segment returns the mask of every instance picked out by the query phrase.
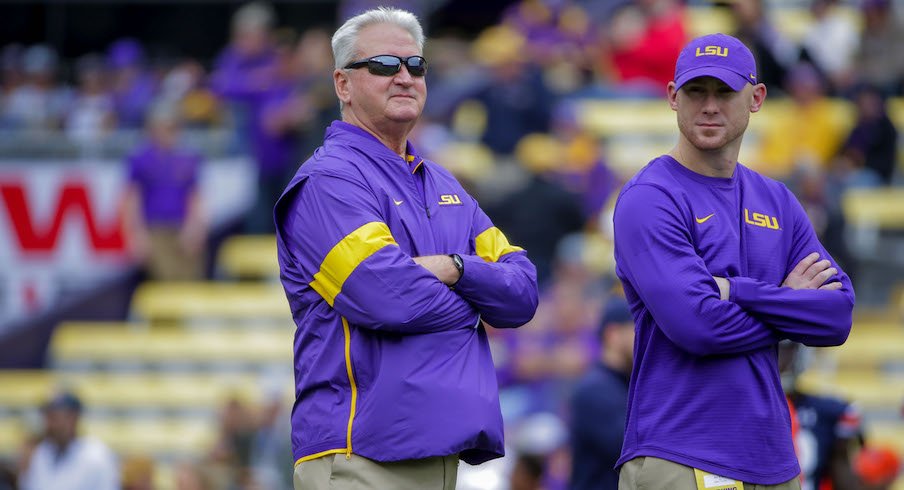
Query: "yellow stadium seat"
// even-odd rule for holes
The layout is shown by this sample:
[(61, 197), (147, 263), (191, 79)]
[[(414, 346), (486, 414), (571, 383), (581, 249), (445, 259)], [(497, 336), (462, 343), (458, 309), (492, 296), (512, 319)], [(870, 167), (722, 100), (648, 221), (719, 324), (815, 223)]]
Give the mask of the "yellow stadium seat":
[(696, 37), (719, 32), (729, 34), (735, 31), (735, 23), (730, 12), (727, 8), (699, 7), (689, 7), (685, 9), (685, 24), (687, 27), (689, 37)]
[(890, 364), (899, 364), (904, 363), (904, 326), (896, 324), (890, 324), (885, 327), (859, 328), (855, 325), (846, 343), (842, 346), (826, 349), (827, 353), (837, 361), (840, 368), (863, 367), (879, 367)]
[(147, 282), (143, 284), (136, 290), (132, 303), (132, 313), (135, 317), (155, 322), (166, 320), (214, 320), (218, 319), (259, 321), (264, 320), (274, 320), (285, 321), (287, 325), (292, 325), (290, 310), (282, 287), (274, 284), (204, 282), (182, 283)]
[(16, 456), (21, 450), (26, 436), (26, 431), (21, 420), (17, 418), (0, 418), (0, 456), (4, 456), (8, 458)]
[(83, 432), (104, 441), (121, 457), (131, 455), (153, 455), (161, 457), (200, 456), (207, 452), (216, 440), (217, 432), (217, 420), (213, 418), (203, 419), (196, 418), (165, 420), (149, 418), (136, 418), (132, 419), (112, 419), (82, 420)]
[(252, 329), (189, 329), (173, 326), (161, 326), (145, 329), (130, 328), (130, 324), (78, 323), (63, 323), (51, 339), (50, 351), (55, 364), (75, 363), (169, 363), (217, 364), (256, 363), (261, 364), (292, 363), (292, 330), (275, 328)]
[(800, 390), (809, 393), (836, 396), (858, 404), (865, 409), (870, 410), (875, 409), (895, 412), (904, 402), (904, 376), (892, 376), (883, 374), (879, 369), (850, 369), (832, 373), (828, 373), (816, 370), (809, 370), (803, 373), (799, 381)]
[(868, 229), (904, 229), (904, 189), (896, 188), (877, 188), (875, 189), (853, 189), (846, 192), (843, 197), (842, 205), (845, 216), (850, 225)]
[[(166, 409), (190, 410), (217, 409), (231, 397), (254, 403), (261, 402), (265, 395), (261, 378), (250, 374), (177, 372), (173, 373), (139, 372), (118, 373), (67, 371), (14, 371), (0, 371), (0, 408), (25, 410), (39, 407), (57, 387), (65, 386), (79, 396), (88, 409), (121, 409), (125, 410)], [(292, 392), (290, 361), (286, 360), (286, 373), (285, 400), (289, 402)]]
[(243, 235), (230, 237), (224, 242), (219, 251), (216, 263), (219, 270), (229, 277), (238, 278), (273, 278), (278, 277), (279, 271), (276, 248), (276, 239), (274, 235)]

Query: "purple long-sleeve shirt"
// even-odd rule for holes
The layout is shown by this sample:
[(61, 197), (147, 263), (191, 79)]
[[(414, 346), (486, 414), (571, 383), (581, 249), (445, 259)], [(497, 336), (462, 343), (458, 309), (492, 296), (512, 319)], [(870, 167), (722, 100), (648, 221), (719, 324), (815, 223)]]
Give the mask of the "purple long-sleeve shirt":
[[(503, 428), (495, 373), (483, 321), (495, 327), (518, 327), (531, 319), (537, 306), (536, 270), (521, 248), (512, 246), (449, 172), (434, 163), (418, 158), (409, 144), (409, 163), (361, 128), (337, 121), (328, 128), (324, 143), (299, 170), (275, 208), (280, 275), (297, 327), (294, 344), (296, 399), (292, 414), (292, 445), (298, 463), (332, 453), (356, 454), (382, 462), (459, 454), (464, 461), (475, 464), (504, 455)], [(412, 257), (456, 253), (462, 256), (465, 272), (452, 290)]]
[[(640, 456), (657, 457), (754, 484), (777, 484), (795, 478), (800, 472), (792, 441), (789, 414), (778, 373), (776, 343), (786, 338), (816, 346), (839, 345), (846, 340), (851, 327), (854, 292), (848, 276), (841, 271), (831, 279), (842, 282), (841, 290), (794, 290), (780, 285), (797, 263), (813, 251), (832, 260), (819, 242), (797, 199), (782, 184), (764, 177), (739, 164), (731, 178), (713, 178), (694, 173), (667, 155), (653, 160), (624, 186), (616, 206), (614, 219), (617, 271), (634, 314), (636, 327), (635, 360), (631, 378), (624, 446), (618, 465)], [(730, 298), (722, 301), (714, 276), (729, 277)]]

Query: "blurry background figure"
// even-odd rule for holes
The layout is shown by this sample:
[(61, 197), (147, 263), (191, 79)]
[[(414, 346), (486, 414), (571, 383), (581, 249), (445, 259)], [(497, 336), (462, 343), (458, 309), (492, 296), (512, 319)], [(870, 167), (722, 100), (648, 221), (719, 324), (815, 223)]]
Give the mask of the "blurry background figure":
[(513, 430), (515, 460), (509, 476), (510, 490), (564, 490), (569, 472), (569, 460), (567, 448), (568, 432), (560, 417), (553, 414), (540, 412), (526, 417), (517, 423)]
[(220, 430), (218, 438), (204, 465), (205, 475), (215, 489), (230, 488), (244, 489), (249, 488), (256, 488), (256, 482), (251, 463), (252, 444), (254, 440), (255, 426), (254, 414), (246, 403), (238, 398), (233, 398), (227, 401), (220, 414)]
[(829, 84), (830, 93), (834, 95), (846, 93), (854, 79), (855, 75), (852, 71), (855, 56), (859, 47), (859, 27), (851, 17), (844, 14), (839, 7), (839, 0), (813, 0), (809, 7), (813, 18), (801, 42), (801, 58), (812, 62)]
[(162, 105), (155, 107), (149, 116), (146, 141), (128, 157), (128, 172), (129, 186), (126, 197), (126, 220), (129, 239), (136, 257), (145, 262), (150, 278), (162, 280), (189, 280), (202, 278), (205, 274), (204, 246), (207, 236), (207, 223), (199, 195), (198, 182), (202, 156), (182, 146), (179, 140), (181, 123), (174, 107)]
[(485, 129), (482, 134), (482, 142), (497, 154), (508, 155), (513, 153), (518, 142), (525, 134), (546, 132), (549, 128), (551, 113), (554, 100), (551, 92), (539, 68), (526, 54), (526, 41), (523, 36), (508, 26), (495, 26), (484, 30), (472, 45), (472, 58), (485, 66), (489, 76), (471, 98), (479, 103), (485, 114)]
[(845, 187), (872, 187), (880, 185), (891, 185), (897, 160), (898, 131), (888, 115), (886, 98), (877, 87), (864, 84), (855, 90), (854, 99), (857, 110), (857, 120), (841, 149), (838, 164), (833, 170), (838, 173)]
[(758, 163), (754, 169), (770, 177), (781, 180), (787, 179), (798, 165), (812, 165), (824, 170), (828, 169), (831, 160), (839, 149), (850, 126), (850, 122), (838, 117), (836, 107), (826, 95), (824, 82), (811, 64), (803, 62), (794, 66), (788, 74), (785, 85), (793, 108), (785, 117), (771, 120), (763, 133), (759, 157), (751, 160)]
[(101, 146), (105, 137), (116, 125), (116, 116), (114, 110), (114, 102), (108, 90), (107, 81), (108, 74), (104, 67), (102, 58), (97, 55), (89, 54), (79, 59), (76, 65), (78, 81), (78, 86), (64, 123), (64, 128), (68, 137), (79, 146), (82, 158), (98, 158), (101, 153)]
[(877, 87), (886, 95), (896, 95), (901, 93), (904, 76), (904, 50), (891, 48), (904, 45), (904, 28), (890, 0), (862, 0), (863, 26), (856, 60), (855, 71), (861, 81)]
[(780, 93), (782, 85), (786, 77), (787, 70), (797, 62), (799, 57), (799, 50), (771, 21), (767, 11), (767, 3), (763, 0), (734, 0), (728, 2), (736, 29), (732, 35), (741, 40), (752, 52), (756, 60), (758, 82), (768, 85), (770, 96)]
[(67, 392), (56, 393), (42, 408), (45, 424), (45, 437), (34, 451), (27, 469), (21, 477), (20, 486), (21, 490), (116, 490), (120, 489), (118, 464), (112, 452), (100, 440), (79, 435), (79, 421), (82, 410), (82, 403), (74, 394)]
[(158, 87), (154, 76), (147, 68), (143, 48), (137, 40), (129, 38), (116, 40), (108, 49), (106, 59), (107, 68), (109, 72), (110, 88), (118, 126), (123, 128), (138, 129), (143, 126), (145, 115), (149, 110), (154, 99)]
[(632, 88), (634, 93), (649, 96), (659, 96), (663, 88), (673, 77), (675, 60), (688, 37), (684, 24), (684, 11), (681, 3), (675, 0), (636, 0), (615, 12), (607, 29), (600, 30), (603, 37), (600, 52), (601, 70), (624, 89)]
[(614, 466), (620, 455), (623, 441), (627, 406), (628, 382), (633, 364), (634, 321), (627, 303), (623, 297), (613, 296), (606, 304), (597, 334), (602, 347), (598, 362), (586, 373), (576, 386), (571, 402), (571, 421), (570, 425), (572, 464), (570, 488), (574, 490), (618, 490), (618, 474)]
[(537, 269), (537, 277), (542, 292), (551, 278), (552, 263), (559, 240), (567, 234), (581, 230), (585, 223), (578, 195), (566, 191), (549, 176), (561, 163), (563, 148), (559, 142), (547, 134), (536, 133), (527, 135), (519, 141), (515, 150), (516, 159), (528, 176), (523, 184), (499, 201), (487, 206), (487, 213), (498, 227), (503, 230), (514, 243), (522, 244)]
[(855, 282), (856, 280), (858, 263), (848, 246), (846, 239), (846, 229), (847, 225), (840, 198), (841, 192), (833, 192), (833, 188), (839, 184), (834, 181), (835, 177), (822, 168), (810, 163), (804, 163), (796, 167), (788, 178), (787, 185), (797, 196), (807, 215), (818, 237), (829, 253)]
[(211, 76), (211, 85), (216, 94), (226, 100), (234, 121), (239, 149), (251, 154), (257, 166), (258, 178), (256, 203), (248, 213), (246, 224), (246, 233), (272, 233), (274, 229), (272, 211), (278, 196), (274, 190), (278, 188), (280, 193), (288, 182), (286, 165), (286, 153), (293, 151), (285, 146), (291, 142), (282, 140), (275, 123), (268, 129), (264, 113), (266, 108), (292, 88), (289, 81), (285, 79), (287, 58), (284, 43), (278, 50), (273, 30), (276, 20), (274, 10), (267, 4), (260, 1), (243, 5), (233, 16), (230, 44), (218, 58)]
[(44, 44), (29, 46), (22, 54), (22, 70), (24, 74), (24, 82), (11, 90), (4, 105), (4, 118), (9, 126), (16, 129), (47, 130), (59, 129), (70, 103), (71, 92), (68, 88), (59, 84), (57, 80), (58, 56), (54, 49)]
[(850, 455), (858, 449), (862, 438), (861, 416), (857, 408), (848, 402), (834, 397), (813, 395), (801, 392), (798, 387), (798, 378), (807, 366), (807, 350), (799, 344), (785, 340), (779, 344), (779, 364), (782, 386), (787, 396), (792, 417), (792, 430), (796, 451), (802, 471), (802, 490), (817, 490), (829, 485), (835, 490), (859, 490)]
[(858, 454), (854, 461), (854, 468), (861, 484), (860, 490), (887, 490), (891, 489), (900, 470), (900, 459), (893, 449), (885, 447), (873, 447), (867, 444)]

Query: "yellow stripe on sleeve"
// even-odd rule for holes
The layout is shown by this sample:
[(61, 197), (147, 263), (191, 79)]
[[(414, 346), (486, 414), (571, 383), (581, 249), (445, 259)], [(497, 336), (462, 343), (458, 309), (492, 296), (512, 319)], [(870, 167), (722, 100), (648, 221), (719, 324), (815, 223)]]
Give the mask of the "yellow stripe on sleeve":
[(335, 299), (341, 291), (343, 284), (359, 264), (376, 252), (386, 246), (396, 244), (387, 225), (382, 222), (370, 222), (358, 228), (346, 236), (330, 250), (321, 264), (319, 272), (315, 274), (310, 286), (322, 296), (330, 306), (334, 305)]
[(476, 254), (482, 258), (487, 262), (497, 262), (500, 257), (506, 254), (524, 250), (520, 247), (510, 245), (504, 234), (496, 227), (490, 227), (476, 237), (475, 242)]

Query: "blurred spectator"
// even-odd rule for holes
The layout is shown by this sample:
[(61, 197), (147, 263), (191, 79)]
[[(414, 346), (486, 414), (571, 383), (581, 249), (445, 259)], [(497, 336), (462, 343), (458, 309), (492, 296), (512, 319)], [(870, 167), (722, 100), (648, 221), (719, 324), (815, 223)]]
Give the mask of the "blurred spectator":
[(103, 137), (115, 126), (115, 117), (113, 100), (107, 90), (106, 81), (106, 73), (101, 58), (96, 55), (86, 55), (79, 59), (76, 65), (78, 80), (78, 88), (65, 120), (65, 129), (67, 136), (81, 147), (83, 156), (97, 156)]
[(171, 68), (163, 78), (156, 103), (178, 106), (186, 126), (192, 128), (207, 128), (217, 125), (221, 120), (219, 101), (216, 96), (206, 85), (204, 68), (195, 59), (185, 59)]
[(900, 469), (900, 459), (893, 449), (885, 447), (874, 447), (868, 444), (859, 451), (854, 461), (854, 467), (861, 484), (860, 490), (890, 490), (894, 484)]
[(214, 489), (244, 489), (254, 484), (254, 479), (251, 464), (251, 449), (254, 436), (254, 418), (250, 409), (246, 404), (237, 398), (233, 398), (227, 401), (220, 414), (220, 433), (206, 464), (206, 475)]
[(183, 461), (175, 464), (174, 475), (174, 486), (175, 490), (217, 490), (207, 483), (202, 471), (197, 464), (191, 461)]
[(528, 58), (542, 68), (547, 83), (558, 94), (571, 93), (583, 84), (584, 72), (591, 73), (593, 65), (591, 50), (596, 42), (590, 19), (582, 7), (570, 1), (523, 0), (512, 5), (503, 15), (502, 24), (511, 28), (525, 38), (525, 50)]
[(285, 387), (293, 384), (283, 376), (271, 374), (267, 376), (266, 386), (262, 404), (258, 408), (253, 438), (250, 449), (250, 464), (254, 473), (254, 480), (266, 489), (292, 488), (292, 473), (286, 469), (291, 468), (294, 463), (290, 440), (291, 429), (290, 414), (291, 403), (287, 402)]
[(128, 173), (129, 185), (126, 198), (126, 213), (128, 229), (136, 258), (145, 262), (151, 277), (160, 280), (189, 280), (202, 278), (205, 272), (204, 247), (207, 236), (207, 224), (198, 189), (198, 180), (203, 157), (180, 144), (180, 121), (176, 110), (169, 106), (156, 106), (149, 116), (146, 141), (128, 157)]
[(831, 93), (836, 94), (844, 93), (850, 86), (855, 75), (852, 71), (854, 56), (858, 50), (859, 38), (859, 27), (850, 16), (846, 15), (839, 7), (839, 0), (813, 0), (810, 9), (813, 19), (806, 31), (802, 40), (802, 57), (811, 61), (826, 78), (832, 88)]
[(774, 178), (785, 179), (789, 177), (797, 166), (810, 165), (826, 170), (831, 160), (841, 146), (844, 137), (850, 126), (850, 122), (838, 117), (834, 102), (826, 96), (824, 84), (815, 69), (808, 63), (797, 64), (789, 73), (786, 86), (791, 99), (791, 107), (783, 113), (784, 117), (771, 119), (769, 124), (763, 132), (759, 158), (755, 159), (757, 165), (754, 169)]
[(558, 416), (552, 413), (540, 412), (528, 416), (514, 424), (513, 433), (514, 449), (517, 456), (511, 473), (509, 490), (565, 490), (569, 468), (567, 445), (568, 434), (566, 426)]
[(844, 175), (843, 180), (850, 186), (891, 185), (897, 161), (898, 131), (888, 115), (885, 97), (878, 88), (864, 85), (855, 92), (855, 101), (857, 109), (857, 122), (849, 134), (841, 150), (843, 168), (836, 169)]
[(547, 134), (530, 134), (517, 143), (516, 158), (529, 172), (528, 180), (519, 188), (488, 208), (487, 212), (495, 224), (507, 234), (514, 243), (518, 243), (527, 250), (532, 262), (536, 265), (538, 282), (542, 290), (550, 278), (552, 262), (558, 242), (565, 235), (582, 229), (584, 225), (584, 216), (577, 196), (568, 192), (550, 180), (547, 174), (559, 164), (563, 153), (560, 144)]
[(802, 473), (802, 490), (824, 489), (828, 485), (835, 490), (859, 490), (850, 455), (857, 448), (862, 437), (861, 415), (856, 407), (847, 401), (832, 397), (808, 394), (799, 390), (798, 379), (807, 366), (807, 351), (800, 344), (786, 340), (779, 343), (778, 361), (782, 384), (793, 419), (792, 424), (795, 447)]
[(472, 58), (485, 65), (490, 77), (472, 98), (479, 102), (485, 111), (486, 123), (481, 141), (497, 154), (510, 155), (519, 141), (525, 134), (548, 131), (549, 127), (553, 97), (538, 67), (531, 63), (525, 54), (525, 39), (509, 27), (495, 26), (484, 31), (473, 44)]
[[(297, 158), (290, 166), (293, 173), (300, 162), (305, 161), (322, 142), (324, 129), (334, 120), (339, 119), (340, 115), (335, 97), (332, 75), (334, 68), (331, 43), (331, 33), (327, 28), (317, 27), (308, 29), (302, 33), (295, 52), (298, 76), (296, 94), (304, 94), (306, 106), (310, 116), (306, 123), (301, 125)], [(435, 89), (431, 87), (431, 100), (435, 101)]]
[(215, 91), (231, 103), (238, 126), (240, 138), (248, 146), (258, 168), (257, 198), (248, 215), (245, 232), (250, 233), (274, 233), (272, 210), (276, 201), (296, 169), (298, 141), (297, 130), (300, 123), (311, 119), (311, 114), (307, 102), (295, 88), (299, 80), (298, 67), (291, 40), (274, 34), (275, 15), (271, 7), (265, 3), (255, 2), (244, 6), (234, 14), (231, 44), (220, 57), (212, 75), (212, 85)]
[(790, 41), (773, 25), (766, 12), (767, 7), (763, 0), (737, 0), (730, 2), (730, 9), (736, 25), (736, 31), (732, 34), (744, 43), (753, 53), (756, 60), (758, 82), (765, 84), (770, 88), (770, 92), (781, 87), (786, 77), (787, 70), (799, 60), (799, 49)]
[(687, 39), (683, 7), (677, 0), (635, 0), (634, 4), (629, 4), (617, 12), (605, 32), (608, 36), (602, 45), (603, 66), (611, 66), (617, 83), (624, 86), (634, 86), (647, 92), (652, 95), (662, 94), (662, 87), (672, 80), (674, 74), (675, 60)]
[(623, 441), (627, 407), (628, 384), (633, 362), (634, 322), (627, 302), (622, 297), (612, 297), (606, 305), (598, 333), (598, 340), (602, 345), (598, 361), (584, 376), (576, 387), (571, 402), (571, 429), (572, 467), (570, 488), (576, 490), (618, 490), (618, 473), (615, 469), (615, 464), (620, 455)]
[(23, 52), (22, 65), (25, 76), (24, 83), (13, 89), (7, 98), (3, 118), (12, 127), (18, 129), (59, 129), (70, 102), (71, 95), (68, 89), (58, 86), (56, 78), (58, 61), (57, 53), (49, 46), (40, 44), (31, 46)]
[(562, 143), (564, 152), (560, 165), (550, 171), (550, 177), (565, 189), (574, 194), (580, 196), (581, 203), (587, 222), (594, 223), (598, 221), (598, 217), (613, 194), (622, 184), (620, 177), (608, 167), (604, 159), (604, 155), (596, 138), (580, 125), (577, 119), (576, 108), (570, 104), (560, 103), (555, 112), (553, 131), (558, 140)]
[(798, 198), (811, 223), (818, 238), (832, 257), (853, 281), (857, 275), (857, 261), (847, 246), (846, 235), (846, 222), (840, 199), (842, 191), (838, 189), (837, 183), (830, 179), (825, 170), (810, 164), (797, 166), (788, 183), (790, 188)]
[(53, 396), (42, 408), (45, 419), (46, 437), (36, 448), (29, 465), (20, 482), (22, 490), (112, 490), (119, 489), (119, 469), (113, 454), (101, 441), (78, 434), (80, 416), (82, 412), (82, 403), (73, 393), (62, 392)]
[(115, 109), (117, 122), (120, 127), (133, 129), (143, 127), (146, 113), (149, 111), (157, 90), (157, 84), (155, 78), (147, 69), (143, 49), (137, 40), (129, 38), (125, 38), (116, 41), (108, 48), (106, 62), (111, 82), (111, 91)]
[(904, 78), (904, 51), (896, 47), (904, 45), (904, 28), (897, 16), (890, 0), (864, 0), (862, 4), (864, 24), (860, 41), (860, 48), (856, 56), (857, 61), (855, 70), (861, 81), (877, 87), (886, 95), (900, 95)]

